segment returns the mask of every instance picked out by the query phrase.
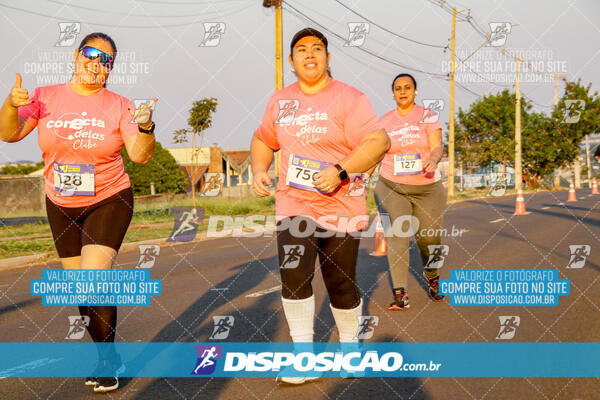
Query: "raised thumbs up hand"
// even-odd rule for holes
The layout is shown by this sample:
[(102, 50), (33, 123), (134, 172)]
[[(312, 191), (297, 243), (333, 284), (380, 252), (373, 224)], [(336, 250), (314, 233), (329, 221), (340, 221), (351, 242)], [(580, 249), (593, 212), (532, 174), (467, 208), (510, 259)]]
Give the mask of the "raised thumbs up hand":
[(158, 98), (153, 98), (148, 104), (144, 103), (140, 103), (135, 110), (128, 109), (135, 123), (137, 123), (143, 127), (151, 126), (152, 115), (153, 109), (154, 104), (158, 101)]
[(15, 108), (27, 105), (33, 103), (29, 99), (29, 95), (26, 89), (21, 88), (22, 80), (21, 74), (17, 73), (16, 76), (16, 82), (11, 90), (9, 97), (10, 104)]

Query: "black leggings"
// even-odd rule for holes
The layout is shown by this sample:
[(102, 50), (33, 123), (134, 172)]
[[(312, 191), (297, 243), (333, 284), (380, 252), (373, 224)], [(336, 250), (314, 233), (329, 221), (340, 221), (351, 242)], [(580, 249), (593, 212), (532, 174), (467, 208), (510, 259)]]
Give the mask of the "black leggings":
[[(311, 283), (314, 276), (316, 258), (318, 254), (323, 279), (329, 295), (332, 306), (339, 309), (352, 309), (360, 305), (360, 294), (356, 280), (356, 265), (360, 238), (347, 234), (341, 236), (336, 232), (334, 236), (320, 237), (323, 233), (334, 233), (317, 226), (313, 220), (303, 217), (289, 217), (279, 222), (277, 230), (277, 242), (280, 270), (282, 282), (282, 297), (288, 299), (302, 299), (309, 298), (313, 293)], [(299, 227), (298, 231), (306, 233), (299, 235), (295, 232), (294, 227)]]
[(95, 244), (107, 246), (118, 251), (128, 228), (133, 215), (133, 194), (131, 186), (95, 204), (85, 207), (72, 208), (59, 206), (46, 197), (46, 207), (49, 222), (59, 257), (64, 258), (80, 256), (82, 247), (88, 244)]

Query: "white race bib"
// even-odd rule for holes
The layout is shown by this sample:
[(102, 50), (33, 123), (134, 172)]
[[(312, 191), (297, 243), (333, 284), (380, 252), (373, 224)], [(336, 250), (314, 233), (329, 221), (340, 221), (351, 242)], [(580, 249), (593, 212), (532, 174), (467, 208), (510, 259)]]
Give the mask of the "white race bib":
[(408, 175), (419, 174), (423, 172), (423, 167), (421, 159), (419, 154), (394, 154), (394, 175)]
[(63, 164), (54, 162), (53, 168), (54, 172), (54, 188), (59, 196), (70, 196), (74, 195), (87, 196), (95, 196), (94, 166), (91, 164)]
[(304, 190), (319, 191), (314, 184), (315, 175), (320, 171), (332, 165), (331, 163), (320, 161), (302, 157), (292, 154), (290, 154), (286, 178), (286, 185)]

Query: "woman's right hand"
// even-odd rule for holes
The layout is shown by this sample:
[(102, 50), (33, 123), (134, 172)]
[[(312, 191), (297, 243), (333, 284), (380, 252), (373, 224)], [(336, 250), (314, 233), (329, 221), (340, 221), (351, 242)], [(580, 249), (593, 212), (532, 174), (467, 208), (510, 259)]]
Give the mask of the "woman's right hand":
[(27, 89), (21, 88), (22, 78), (18, 72), (16, 75), (16, 82), (10, 92), (9, 97), (9, 104), (16, 108), (27, 105), (32, 104), (32, 101), (29, 100), (29, 95)]
[(267, 173), (262, 171), (255, 174), (253, 178), (253, 189), (257, 197), (265, 197), (271, 194), (268, 187), (272, 186), (272, 182)]

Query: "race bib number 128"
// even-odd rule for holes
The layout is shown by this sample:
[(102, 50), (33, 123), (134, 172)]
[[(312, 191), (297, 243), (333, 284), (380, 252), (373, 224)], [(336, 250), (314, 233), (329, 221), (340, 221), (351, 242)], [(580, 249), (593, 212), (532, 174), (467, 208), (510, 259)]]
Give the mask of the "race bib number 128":
[(63, 164), (55, 162), (53, 166), (54, 176), (54, 188), (59, 196), (65, 196), (80, 195), (85, 196), (94, 196), (95, 192), (94, 167), (92, 164)]

